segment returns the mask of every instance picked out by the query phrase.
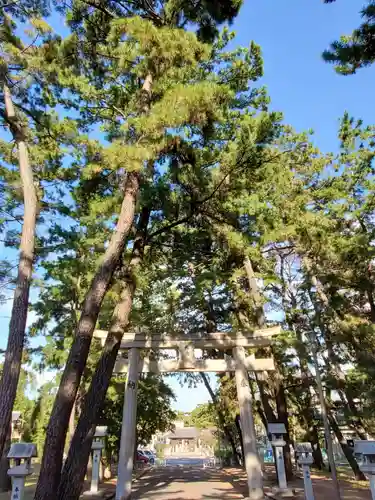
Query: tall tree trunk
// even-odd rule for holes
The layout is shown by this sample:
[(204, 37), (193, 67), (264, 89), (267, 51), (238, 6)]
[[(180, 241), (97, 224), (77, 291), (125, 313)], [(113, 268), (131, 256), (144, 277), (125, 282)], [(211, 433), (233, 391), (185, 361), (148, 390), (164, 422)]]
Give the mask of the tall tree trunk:
[(348, 412), (354, 416), (353, 425), (360, 439), (366, 439), (366, 432), (352, 393), (346, 379), (346, 375), (341, 368), (339, 356), (336, 353), (334, 347), (334, 331), (331, 330), (336, 327), (335, 322), (327, 323), (324, 319), (324, 310), (330, 309), (329, 298), (325, 292), (322, 284), (317, 278), (312, 271), (312, 266), (310, 261), (305, 256), (304, 261), (305, 266), (309, 273), (309, 278), (313, 287), (315, 287), (318, 301), (314, 299), (313, 293), (309, 293), (310, 299), (313, 305), (319, 328), (326, 342), (328, 354), (328, 359), (324, 359), (327, 371), (331, 376), (341, 397), (342, 401)]
[[(84, 301), (81, 314), (53, 408), (47, 429), (42, 464), (34, 500), (50, 500), (55, 495), (59, 485), (61, 473), (63, 448), (72, 407), (75, 401), (81, 378), (87, 361), (93, 333), (103, 300), (110, 285), (115, 270), (119, 266), (128, 235), (134, 220), (136, 203), (140, 186), (140, 172), (132, 171), (127, 173), (124, 188), (124, 195), (116, 229), (105, 252), (103, 260), (96, 273)], [(141, 97), (143, 113), (148, 111), (151, 97), (152, 81), (152, 74), (147, 74), (142, 87)]]
[[(278, 417), (278, 421), (284, 423), (286, 430), (285, 440), (286, 444), (283, 449), (285, 468), (288, 481), (293, 478), (293, 467), (290, 449), (291, 442), (290, 438), (288, 417), (287, 402), (281, 372), (276, 362), (274, 389)], [(255, 314), (258, 327), (262, 328), (266, 325), (266, 320), (262, 303), (262, 297), (258, 287), (254, 271), (249, 257), (245, 257), (244, 264), (249, 286), (249, 293), (254, 305)], [(266, 396), (266, 392), (264, 380), (259, 376), (256, 376), (263, 406), (268, 422), (270, 418), (275, 416), (273, 411)]]
[(279, 376), (277, 377), (276, 384), (276, 389), (275, 393), (276, 399), (276, 403), (278, 415), (278, 420), (284, 424), (286, 430), (286, 434), (285, 438), (286, 444), (283, 448), (283, 451), (285, 467), (286, 476), (289, 481), (294, 477), (293, 470), (292, 458), (290, 449), (291, 441), (290, 436), (288, 415), (286, 398), (284, 386), (281, 381)]
[(29, 300), (29, 293), (33, 266), (35, 246), (35, 234), (38, 204), (36, 188), (34, 184), (33, 173), (29, 160), (24, 128), (17, 118), (9, 89), (4, 84), (4, 96), (7, 121), (18, 148), (20, 176), (22, 185), (24, 202), (24, 215), (19, 254), (20, 252), (18, 271), (11, 315), (8, 340), (0, 383), (0, 457), (2, 456), (11, 420), (12, 411), (16, 395), (22, 360)]
[(146, 236), (151, 210), (146, 206), (141, 213), (131, 259), (126, 271), (121, 298), (113, 313), (112, 324), (106, 339), (102, 354), (98, 362), (88, 391), (85, 397), (81, 413), (62, 472), (57, 496), (58, 500), (76, 500), (80, 496), (95, 429), (100, 409), (103, 405), (125, 329), (128, 325), (136, 286), (134, 271), (143, 258)]
[(230, 445), (232, 449), (233, 455), (234, 460), (236, 465), (240, 465), (238, 454), (235, 442), (232, 434), (229, 428), (226, 424), (224, 416), (220, 410), (218, 403), (217, 398), (214, 392), (211, 387), (207, 377), (204, 372), (200, 372), (200, 374), (207, 390), (209, 393), (216, 410), (220, 424), (223, 430), (224, 434)]
[(328, 418), (332, 429), (335, 434), (338, 441), (347, 460), (348, 460), (349, 464), (352, 469), (356, 479), (364, 481), (366, 478), (363, 472), (359, 468), (357, 461), (354, 457), (352, 448), (348, 445), (340, 429), (337, 421), (333, 413), (330, 409), (326, 409), (328, 410)]
[[(140, 172), (132, 171), (127, 173), (124, 188), (124, 195), (117, 225), (105, 252), (103, 260), (96, 273), (84, 301), (81, 314), (53, 408), (47, 429), (42, 464), (34, 500), (50, 500), (55, 495), (59, 485), (61, 473), (63, 449), (71, 410), (75, 400), (83, 372), (87, 361), (93, 333), (103, 300), (110, 285), (114, 272), (120, 263), (126, 240), (134, 220), (136, 202), (140, 185)], [(148, 111), (151, 96), (152, 76), (148, 73), (143, 84), (142, 89), (143, 112)]]
[(311, 443), (313, 452), (313, 457), (314, 461), (313, 466), (321, 470), (324, 466), (324, 462), (320, 445), (318, 430), (316, 425), (315, 425), (311, 416), (311, 408), (305, 408), (302, 415), (303, 420), (304, 424), (304, 428), (308, 430), (305, 431), (304, 441), (307, 441)]
[(277, 417), (275, 413), (270, 404), (270, 399), (273, 399), (272, 395), (269, 393), (266, 380), (265, 381), (266, 373), (259, 373), (255, 372), (255, 377), (260, 395), (260, 399), (263, 407), (263, 412), (267, 422), (266, 429), (266, 433), (268, 433), (268, 422), (277, 422)]
[[(240, 465), (240, 459), (233, 434), (231, 430), (225, 421), (225, 417), (219, 406), (217, 397), (210, 385), (208, 378), (204, 372), (200, 372), (202, 379), (215, 407), (216, 412), (221, 426), (226, 437), (231, 446), (234, 462), (235, 460), (235, 465)], [(206, 324), (206, 329), (207, 333), (211, 333), (217, 330), (217, 326), (215, 312), (212, 303), (212, 296), (210, 295), (209, 299), (205, 303), (205, 307), (204, 312)], [(217, 351), (213, 349), (208, 351), (212, 356), (217, 357)], [(236, 420), (234, 424), (238, 424)], [(242, 436), (239, 434), (240, 440)]]
[(10, 424), (8, 431), (6, 440), (2, 456), (0, 459), (0, 492), (7, 492), (11, 490), (11, 479), (8, 474), (9, 466), (9, 460), (7, 457), (11, 444), (11, 426)]
[(80, 319), (78, 323), (66, 364), (55, 400), (47, 429), (41, 469), (34, 500), (49, 500), (55, 496), (59, 484), (62, 464), (62, 457), (69, 419), (89, 353), (92, 337), (103, 300), (110, 285), (114, 272), (119, 265), (129, 231), (133, 223), (134, 218), (136, 201), (139, 189), (139, 172), (129, 172), (125, 184), (123, 202), (115, 231), (105, 252), (102, 262), (97, 271), (85, 298)]
[(261, 420), (265, 430), (266, 436), (268, 433), (268, 421), (266, 417), (265, 413), (263, 409), (262, 404), (260, 401), (256, 401), (256, 404), (257, 412)]

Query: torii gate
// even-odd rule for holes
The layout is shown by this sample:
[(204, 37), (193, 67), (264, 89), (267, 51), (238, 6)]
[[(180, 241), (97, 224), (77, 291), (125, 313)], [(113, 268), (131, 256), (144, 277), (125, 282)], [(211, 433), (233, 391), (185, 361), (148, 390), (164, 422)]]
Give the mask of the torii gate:
[[(139, 373), (144, 372), (160, 373), (197, 371), (204, 372), (235, 372), (237, 390), (243, 439), (243, 443), (249, 492), (248, 500), (258, 500), (263, 499), (263, 482), (261, 465), (257, 451), (255, 431), (252, 410), (252, 397), (248, 379), (248, 371), (274, 371), (274, 362), (272, 358), (257, 358), (253, 355), (246, 357), (245, 348), (265, 346), (270, 345), (272, 336), (280, 334), (280, 327), (276, 326), (247, 333), (228, 332), (230, 333), (216, 332), (201, 336), (195, 334), (172, 337), (167, 335), (151, 335), (139, 333), (124, 333), (120, 349), (129, 351), (127, 360), (121, 357), (116, 362), (114, 373), (127, 373), (125, 390), (116, 493), (116, 500), (130, 500), (131, 495), (134, 449), (135, 445), (136, 423), (137, 393)], [(147, 357), (140, 359), (140, 350), (157, 349), (175, 350), (179, 353), (177, 359), (153, 361)], [(232, 349), (232, 357), (228, 356), (224, 359), (197, 359), (194, 355), (194, 348), (205, 350), (210, 349), (227, 350)], [(96, 329), (94, 336), (104, 341), (108, 332)]]

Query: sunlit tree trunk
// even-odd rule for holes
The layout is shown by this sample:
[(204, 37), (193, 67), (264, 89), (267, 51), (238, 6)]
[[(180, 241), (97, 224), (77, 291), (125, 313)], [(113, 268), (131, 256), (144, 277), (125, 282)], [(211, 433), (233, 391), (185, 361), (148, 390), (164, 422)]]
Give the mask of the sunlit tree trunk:
[(18, 149), (20, 177), (23, 191), (24, 213), (21, 240), (19, 250), (19, 263), (10, 322), (8, 340), (0, 383), (0, 457), (2, 456), (11, 420), (12, 411), (17, 391), (17, 387), (21, 368), (29, 301), (29, 295), (33, 266), (35, 246), (35, 237), (38, 203), (32, 168), (30, 164), (26, 140), (26, 132), (23, 125), (17, 118), (9, 89), (4, 84), (4, 96), (6, 113), (5, 120), (8, 124)]

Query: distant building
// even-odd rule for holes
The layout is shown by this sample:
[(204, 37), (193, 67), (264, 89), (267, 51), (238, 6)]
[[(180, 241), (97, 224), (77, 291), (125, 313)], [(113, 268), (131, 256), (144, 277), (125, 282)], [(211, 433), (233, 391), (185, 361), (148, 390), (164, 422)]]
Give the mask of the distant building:
[(170, 433), (166, 436), (168, 441), (169, 446), (169, 450), (171, 455), (191, 453), (195, 454), (200, 451), (200, 434), (199, 430), (195, 427), (176, 427), (174, 431)]
[(174, 429), (172, 432), (162, 433), (157, 433), (152, 439), (151, 446), (155, 448), (156, 446), (161, 444), (164, 445), (164, 455), (169, 456), (194, 455), (206, 455), (212, 453), (216, 439), (215, 434), (217, 428), (201, 429), (194, 427), (185, 427), (184, 422), (182, 421), (176, 421), (174, 424)]

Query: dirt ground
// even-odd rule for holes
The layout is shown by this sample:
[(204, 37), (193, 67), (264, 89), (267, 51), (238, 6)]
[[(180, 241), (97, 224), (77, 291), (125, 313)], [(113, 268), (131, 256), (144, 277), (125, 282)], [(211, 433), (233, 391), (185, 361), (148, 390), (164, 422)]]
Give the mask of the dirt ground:
[[(241, 469), (234, 468), (222, 470), (212, 469), (204, 469), (196, 467), (160, 467), (145, 472), (139, 480), (134, 482), (133, 495), (134, 499), (145, 500), (155, 499), (160, 500), (193, 500), (214, 498), (218, 499), (238, 499), (246, 497), (247, 491), (246, 473)], [(340, 469), (339, 476), (342, 500), (372, 500), (368, 482), (356, 481), (352, 479), (348, 469)], [(312, 478), (315, 500), (326, 500), (334, 497), (334, 489), (329, 475), (325, 473), (311, 473)], [(275, 491), (276, 481), (274, 470), (271, 466), (267, 466), (265, 472), (265, 492), (270, 494)], [(32, 500), (39, 470), (37, 464), (33, 475), (28, 478), (24, 500)], [(288, 484), (293, 491), (295, 500), (304, 500), (303, 479), (298, 477)], [(115, 491), (116, 478), (100, 486), (103, 498), (112, 498)], [(10, 500), (10, 492), (6, 493), (0, 493), (0, 500)], [(81, 499), (94, 500), (90, 495), (83, 495)], [(89, 484), (85, 483), (85, 490), (89, 490)]]

